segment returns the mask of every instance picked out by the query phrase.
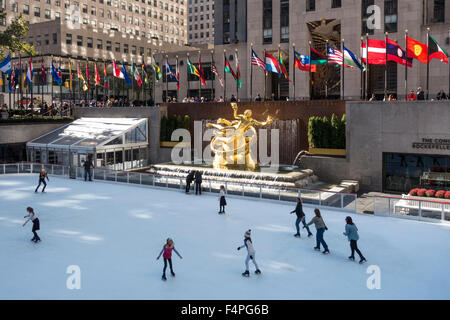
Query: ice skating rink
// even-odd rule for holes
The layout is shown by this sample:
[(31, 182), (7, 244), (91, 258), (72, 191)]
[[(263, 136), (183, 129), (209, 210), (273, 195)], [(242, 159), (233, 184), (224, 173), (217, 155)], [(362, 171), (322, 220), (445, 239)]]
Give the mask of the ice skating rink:
[[(186, 195), (181, 192), (98, 182), (86, 182), (52, 177), (44, 194), (34, 192), (38, 179), (37, 175), (1, 175), (0, 180), (0, 299), (450, 299), (450, 227), (400, 219), (356, 215), (352, 215), (360, 234), (359, 246), (369, 262), (363, 265), (347, 260), (350, 254), (349, 243), (343, 235), (346, 213), (322, 210), (324, 219), (329, 229), (324, 235), (332, 254), (326, 256), (313, 250), (315, 238), (307, 238), (303, 228), (301, 240), (294, 237), (295, 214), (289, 215), (295, 205), (234, 198), (228, 198), (227, 215), (218, 215), (218, 199), (216, 195)], [(172, 237), (183, 259), (173, 256), (175, 279), (169, 275), (166, 282), (161, 281), (163, 261), (155, 260), (167, 237)], [(250, 263), (251, 278), (242, 277), (246, 250), (236, 251), (237, 247), (243, 244), (243, 233), (252, 228), (252, 238), (262, 275), (256, 276)], [(32, 243), (31, 223), (22, 228), (27, 205), (33, 207), (40, 220), (42, 243)], [(70, 290), (66, 288), (67, 268), (72, 265), (79, 266), (81, 271), (81, 290)], [(366, 284), (369, 275), (366, 270), (371, 264), (380, 267), (381, 289), (369, 290)], [(313, 217), (312, 208), (304, 206), (308, 221)]]

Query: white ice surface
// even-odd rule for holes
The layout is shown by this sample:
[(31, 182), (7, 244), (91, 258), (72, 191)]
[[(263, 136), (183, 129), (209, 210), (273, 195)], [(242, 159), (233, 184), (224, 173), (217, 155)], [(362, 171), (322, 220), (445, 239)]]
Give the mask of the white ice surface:
[[(1, 175), (0, 182), (0, 299), (349, 299), (450, 299), (450, 227), (446, 226), (392, 218), (352, 215), (360, 231), (359, 246), (368, 261), (364, 266), (348, 260), (349, 244), (343, 234), (345, 213), (322, 210), (329, 229), (324, 235), (332, 253), (327, 256), (313, 250), (315, 238), (293, 238), (295, 215), (290, 215), (293, 205), (235, 198), (228, 198), (227, 215), (218, 215), (218, 200), (216, 195), (188, 195), (175, 191), (96, 182), (87, 182), (51, 177), (46, 193), (34, 193), (37, 175)], [(156, 262), (156, 257), (168, 236), (173, 238), (177, 249), (184, 258), (173, 257), (176, 278), (168, 277), (167, 282), (161, 281), (162, 259)], [(262, 275), (255, 275), (250, 264), (251, 278), (243, 278), (245, 250), (235, 250), (242, 244), (243, 234), (249, 227), (254, 231), (252, 237)], [(26, 206), (33, 206), (41, 222), (40, 236), (43, 242), (36, 244), (31, 242), (31, 223), (22, 228)], [(67, 290), (66, 285), (68, 265), (78, 265), (81, 269), (81, 290)], [(381, 267), (381, 290), (370, 290), (366, 287), (367, 269), (372, 264)], [(308, 220), (312, 217), (312, 208), (305, 208)]]

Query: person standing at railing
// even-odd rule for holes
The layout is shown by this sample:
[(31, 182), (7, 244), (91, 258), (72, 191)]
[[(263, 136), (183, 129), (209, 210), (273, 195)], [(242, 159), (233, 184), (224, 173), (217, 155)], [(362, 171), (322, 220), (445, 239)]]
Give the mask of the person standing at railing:
[(48, 182), (49, 180), (46, 170), (42, 168), (40, 173), (39, 176), (39, 181), (38, 185), (35, 190), (35, 192), (38, 192), (38, 190), (42, 182), (44, 185), (42, 192), (44, 192), (47, 185), (45, 181), (46, 178)]
[(185, 193), (188, 194), (190, 193), (190, 186), (194, 179), (195, 171), (196, 170), (191, 170), (193, 171), (190, 171), (186, 178), (186, 186)]
[(196, 171), (195, 176), (195, 191), (196, 195), (199, 194), (201, 195), (202, 190), (201, 186), (202, 182), (202, 172), (200, 171)]
[(358, 229), (354, 223), (353, 222), (351, 217), (347, 216), (345, 220), (346, 221), (345, 232), (343, 233), (348, 239), (350, 241), (351, 255), (349, 259), (354, 261), (355, 260), (354, 253), (356, 251), (360, 258), (359, 264), (363, 264), (366, 260), (358, 248), (357, 243), (359, 239)]
[(94, 166), (92, 160), (92, 156), (90, 155), (88, 155), (88, 157), (86, 161), (84, 162), (83, 166), (85, 171), (84, 176), (85, 181), (87, 181), (87, 176), (89, 176), (89, 181), (92, 181), (92, 169)]
[(225, 207), (227, 204), (225, 197), (225, 193), (226, 191), (224, 186), (222, 184), (220, 187), (219, 197), (219, 201), (220, 207), (219, 214), (225, 214)]
[(40, 224), (39, 220), (34, 212), (33, 208), (29, 207), (27, 207), (27, 208), (28, 215), (23, 217), (25, 218), (28, 218), (23, 225), (24, 228), (27, 223), (27, 222), (31, 220), (33, 224), (32, 230), (34, 237), (30, 240), (36, 243), (41, 240), (36, 231), (39, 230), (40, 230)]
[(317, 231), (316, 232), (316, 247), (314, 247), (315, 250), (320, 251), (320, 245), (322, 244), (324, 248), (323, 254), (327, 254), (329, 253), (329, 249), (323, 237), (324, 232), (328, 229), (321, 215), (320, 210), (316, 208), (317, 209), (314, 210), (315, 216), (306, 226), (302, 227), (305, 228), (310, 225), (314, 223), (315, 226)]
[(302, 222), (305, 229), (306, 228), (308, 232), (308, 237), (312, 236), (313, 235), (310, 230), (305, 221), (305, 214), (303, 211), (302, 206), (302, 202), (300, 198), (298, 196), (296, 200), (297, 202), (297, 204), (295, 210), (291, 211), (290, 214), (294, 213), (295, 211), (297, 218), (295, 224), (297, 232), (294, 236), (300, 238), (300, 222)]

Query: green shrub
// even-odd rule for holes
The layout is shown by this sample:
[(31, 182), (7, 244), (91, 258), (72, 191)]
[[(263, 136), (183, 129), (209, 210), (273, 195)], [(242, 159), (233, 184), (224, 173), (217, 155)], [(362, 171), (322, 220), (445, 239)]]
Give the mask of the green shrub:
[(185, 115), (183, 121), (183, 125), (182, 127), (187, 130), (191, 129), (190, 128), (190, 119), (189, 115)]
[(164, 116), (161, 118), (160, 131), (160, 141), (166, 141), (167, 139), (167, 130), (168, 120), (166, 116)]
[(326, 116), (322, 117), (314, 116), (309, 118), (308, 125), (308, 138), (310, 146), (316, 148), (324, 148), (341, 149), (345, 149), (345, 139), (346, 119), (345, 115), (340, 119), (334, 114), (332, 114), (331, 123)]

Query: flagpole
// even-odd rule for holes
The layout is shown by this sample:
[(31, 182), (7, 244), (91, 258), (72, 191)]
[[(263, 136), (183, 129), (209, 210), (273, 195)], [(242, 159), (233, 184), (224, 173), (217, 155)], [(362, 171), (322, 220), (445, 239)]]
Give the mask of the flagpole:
[[(239, 102), (239, 88), (240, 74), (239, 75), (239, 80), (237, 81), (236, 82), (236, 101)], [(236, 76), (239, 71), (238, 60), (238, 50), (239, 49), (235, 48), (236, 66)]]
[[(280, 100), (281, 96), (280, 87), (281, 77), (279, 73), (278, 75), (278, 95), (277, 99)], [(279, 43), (278, 45), (278, 58), (280, 61), (280, 49), (281, 45)]]
[(20, 96), (19, 94), (20, 100), (20, 106), (22, 109), (23, 105), (23, 86), (22, 71), (23, 65), (22, 67), (21, 58), (21, 54), (19, 51), (19, 62), (20, 66), (19, 71), (19, 90)]
[[(267, 69), (267, 67), (265, 71), (264, 69), (264, 101), (266, 101), (267, 97)], [(264, 49), (264, 62), (266, 62), (266, 49)]]
[(427, 91), (426, 96), (426, 100), (430, 99), (429, 98), (429, 61), (430, 63), (429, 56), (429, 43), (430, 29), (431, 28), (427, 27), (427, 73), (426, 84), (427, 88), (426, 89)]
[(405, 32), (405, 52), (406, 56), (405, 71), (405, 83), (404, 81), (405, 89), (405, 99), (407, 102), (408, 92), (408, 84), (407, 86), (408, 78), (408, 43), (407, 39), (408, 35), (408, 29), (406, 29)]
[[(145, 77), (143, 73), (144, 78), (142, 82), (141, 95), (142, 93), (143, 103), (145, 107), (145, 84)], [(143, 55), (142, 58), (142, 62), (141, 69), (143, 69), (146, 74), (145, 65), (145, 55)], [(177, 94), (177, 101), (178, 99), (178, 92)], [(178, 62), (178, 59), (177, 60)], [(178, 66), (178, 63), (177, 64)]]
[(52, 76), (51, 87), (51, 104), (53, 108), (54, 93), (53, 90), (54, 75), (52, 66), (53, 66), (53, 56), (51, 56), (51, 64), (50, 68), (51, 72), (50, 72)]
[(345, 50), (344, 51), (345, 44), (345, 40), (343, 37), (341, 45), (342, 57), (341, 75), (342, 79), (342, 100), (345, 100), (345, 68), (344, 64)]
[[(31, 102), (33, 103), (34, 99), (33, 101), (33, 80), (34, 80), (33, 77), (34, 74), (32, 68), (30, 71), (30, 74), (32, 79), (30, 79), (30, 83), (31, 95)], [(31, 54), (30, 60), (31, 64), (30, 62), (30, 68), (32, 67), (33, 63), (32, 62), (32, 56)]]
[[(41, 68), (40, 72), (41, 76), (41, 103), (43, 106), (44, 100), (44, 85), (46, 82), (46, 78), (44, 84), (44, 75), (42, 71), (42, 67), (44, 66), (44, 60), (42, 56), (41, 57)], [(43, 68), (45, 69), (45, 67)], [(43, 71), (45, 72), (45, 70)]]
[[(179, 60), (178, 55), (176, 55), (176, 68), (175, 72), (176, 72), (175, 76), (178, 80), (178, 76)], [(178, 89), (177, 91), (177, 102), (179, 102), (179, 91)], [(178, 82), (177, 90), (179, 85), (179, 84)]]
[(309, 69), (309, 88), (310, 100), (312, 100), (312, 91), (313, 87), (312, 87), (311, 70), (312, 63), (311, 52), (311, 46), (312, 42), (310, 40), (309, 42), (309, 51), (310, 55), (309, 53), (310, 58)]
[(253, 101), (253, 62), (252, 64), (253, 56), (253, 43), (251, 43), (251, 65), (250, 82), (250, 101)]
[(151, 92), (152, 90), (151, 95), (153, 102), (154, 105), (155, 103), (155, 98), (156, 80), (156, 71), (154, 67), (156, 64), (156, 60), (155, 62), (154, 57), (153, 50), (151, 50), (151, 60), (153, 72), (153, 78)]
[(369, 96), (369, 58), (368, 49), (369, 33), (366, 33), (366, 76), (365, 74), (366, 82), (366, 99), (370, 99)]
[(224, 102), (226, 102), (226, 69), (225, 71), (226, 65), (226, 49), (224, 49)]
[[(200, 102), (201, 100), (201, 84), (202, 86), (201, 80), (203, 76), (203, 74), (200, 74), (199, 81), (198, 79), (199, 83), (199, 96), (198, 98)], [(201, 51), (198, 51), (199, 55), (199, 74), (201, 71)]]
[(215, 77), (212, 71), (212, 70), (214, 63), (214, 50), (211, 50), (211, 77), (212, 75), (211, 82), (211, 100), (213, 101), (215, 99), (215, 95), (214, 82)]
[(168, 63), (169, 65), (168, 60), (168, 56), (166, 53), (166, 67), (165, 69), (166, 73), (165, 71), (166, 79), (166, 92), (165, 101), (167, 104), (168, 100), (168, 82), (167, 67)]
[[(190, 89), (189, 72), (189, 65), (186, 60), (186, 67), (187, 73), (186, 71), (187, 77), (187, 93), (186, 98), (187, 96), (188, 100), (190, 99), (190, 95), (189, 94)], [(190, 55), (188, 51), (187, 53), (187, 58), (188, 60)]]
[(387, 54), (388, 40), (388, 32), (385, 32), (385, 69), (384, 93), (384, 97), (386, 102), (388, 100), (387, 93), (387, 85), (388, 79), (387, 81), (388, 73), (388, 58)]
[(328, 89), (329, 73), (328, 56), (328, 44), (329, 40), (327, 38), (326, 43), (326, 62), (327, 60), (326, 69), (325, 86), (325, 96), (327, 100), (328, 98)]
[(296, 96), (296, 76), (295, 57), (295, 43), (293, 43), (294, 58), (293, 61), (293, 99), (295, 102)]

